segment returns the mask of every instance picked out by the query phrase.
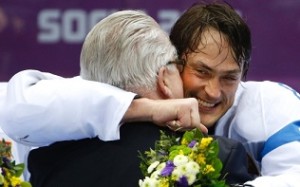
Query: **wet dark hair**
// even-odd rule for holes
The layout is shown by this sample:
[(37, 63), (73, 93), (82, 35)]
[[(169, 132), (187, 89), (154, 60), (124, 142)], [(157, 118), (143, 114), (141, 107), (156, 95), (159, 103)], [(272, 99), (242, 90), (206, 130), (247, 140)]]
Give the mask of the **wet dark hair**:
[(245, 21), (241, 17), (230, 5), (224, 2), (216, 2), (212, 3), (204, 2), (199, 2), (194, 4), (188, 9), (184, 12), (174, 25), (170, 33), (170, 39), (177, 49), (178, 55), (180, 58), (185, 55), (191, 52), (197, 52), (198, 45), (202, 40), (202, 35), (205, 30), (209, 28), (213, 28), (222, 33), (222, 34), (229, 44), (232, 49), (234, 57), (240, 68), (243, 67), (243, 76), (245, 79), (249, 66), (252, 47), (251, 40), (251, 33), (249, 28)]

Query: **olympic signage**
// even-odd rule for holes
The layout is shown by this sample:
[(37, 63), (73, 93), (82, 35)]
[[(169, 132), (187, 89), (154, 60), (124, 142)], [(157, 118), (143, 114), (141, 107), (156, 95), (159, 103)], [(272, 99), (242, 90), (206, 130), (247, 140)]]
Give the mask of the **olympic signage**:
[[(53, 73), (63, 76), (73, 76), (78, 75), (79, 69), (79, 57), (82, 43), (86, 35), (93, 25), (111, 13), (119, 10), (128, 9), (136, 9), (143, 10), (154, 18), (165, 31), (169, 32), (174, 23), (184, 10), (197, 1), (195, 0), (151, 0), (147, 1), (139, 0), (114, 0), (110, 1), (98, 0), (74, 0), (70, 1), (52, 0), (1, 0), (0, 9), (0, 81), (6, 81), (13, 75), (19, 71), (26, 69), (36, 69)], [(283, 82), (295, 88), (299, 91), (300, 87), (299, 45), (300, 43), (300, 1), (290, 1), (274, 0), (266, 1), (254, 0), (248, 1), (233, 0), (229, 1), (244, 18), (251, 28), (252, 33), (253, 53), (248, 78), (256, 80), (266, 79)]]

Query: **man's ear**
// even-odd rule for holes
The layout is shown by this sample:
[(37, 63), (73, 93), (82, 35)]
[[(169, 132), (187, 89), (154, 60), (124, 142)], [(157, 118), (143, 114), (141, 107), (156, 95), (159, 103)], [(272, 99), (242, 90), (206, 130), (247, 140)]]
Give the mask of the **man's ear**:
[(158, 74), (158, 90), (160, 90), (160, 91), (164, 96), (164, 98), (170, 99), (168, 98), (173, 98), (173, 94), (171, 89), (170, 86), (169, 82), (170, 80), (170, 75), (167, 68), (164, 66), (160, 68)]

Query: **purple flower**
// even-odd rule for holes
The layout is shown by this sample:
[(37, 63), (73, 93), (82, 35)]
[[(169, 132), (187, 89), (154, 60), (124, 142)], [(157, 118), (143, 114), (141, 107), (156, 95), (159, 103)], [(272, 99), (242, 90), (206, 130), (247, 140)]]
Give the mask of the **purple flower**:
[(167, 161), (165, 168), (161, 171), (161, 175), (164, 176), (170, 176), (173, 171), (175, 167), (175, 166), (172, 161)]
[(180, 187), (188, 187), (189, 186), (188, 183), (187, 178), (185, 176), (181, 176), (183, 177), (180, 177), (179, 181), (177, 181), (177, 186)]
[(194, 147), (194, 146), (197, 142), (194, 140), (190, 142), (188, 146), (189, 147), (191, 148)]

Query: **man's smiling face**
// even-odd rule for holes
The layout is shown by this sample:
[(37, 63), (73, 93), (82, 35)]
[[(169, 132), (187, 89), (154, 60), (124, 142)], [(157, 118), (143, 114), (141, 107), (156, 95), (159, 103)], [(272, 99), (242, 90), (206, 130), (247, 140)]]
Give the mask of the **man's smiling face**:
[(221, 33), (211, 28), (203, 32), (202, 36), (202, 40), (199, 44), (196, 52), (188, 52), (185, 56), (181, 57), (187, 62), (181, 75), (183, 82), (185, 97), (195, 97), (199, 103), (199, 109), (201, 121), (205, 126), (210, 127), (214, 125), (226, 112), (233, 104), (235, 95), (238, 85), (241, 81), (242, 71), (235, 60), (230, 46)]

